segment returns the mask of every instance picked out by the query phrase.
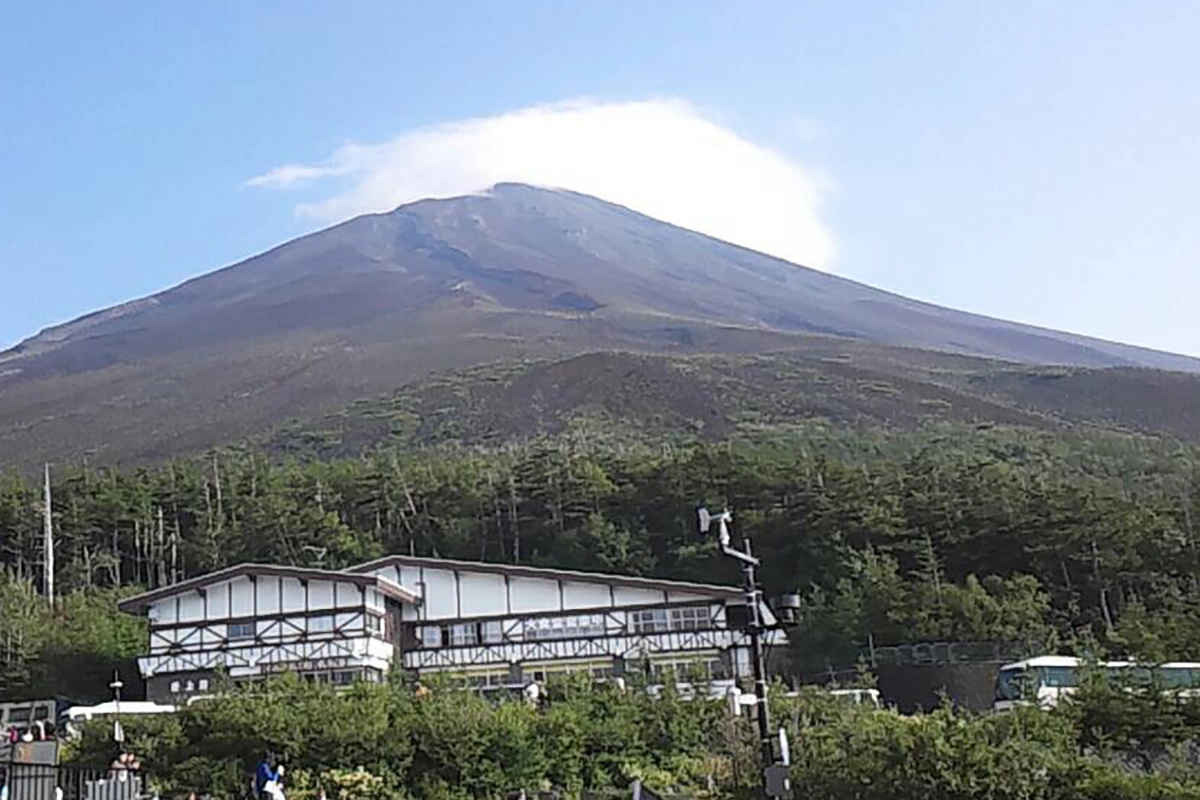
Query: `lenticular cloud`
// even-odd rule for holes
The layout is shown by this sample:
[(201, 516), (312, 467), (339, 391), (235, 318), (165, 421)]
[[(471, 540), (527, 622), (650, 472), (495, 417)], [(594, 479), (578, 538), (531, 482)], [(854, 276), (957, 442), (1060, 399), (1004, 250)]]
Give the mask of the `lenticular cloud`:
[(753, 143), (706, 117), (690, 104), (676, 99), (622, 103), (577, 102), (534, 107), (498, 115), (414, 129), (381, 144), (344, 146), (320, 164), (286, 164), (248, 180), (248, 186), (281, 189), (316, 186), (326, 190), (322, 200), (297, 205), (297, 214), (328, 224), (364, 213), (384, 211), (417, 199), (470, 194), (500, 182), (518, 182), (577, 191), (627, 206), (654, 217), (815, 268), (829, 268), (834, 257), (834, 238), (819, 216), (826, 183), (806, 167), (773, 150)]

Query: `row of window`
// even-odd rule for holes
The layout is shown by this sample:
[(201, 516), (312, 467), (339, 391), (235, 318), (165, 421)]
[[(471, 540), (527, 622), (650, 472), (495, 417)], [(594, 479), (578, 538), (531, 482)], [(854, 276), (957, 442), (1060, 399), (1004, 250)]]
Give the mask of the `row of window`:
[[(364, 669), (335, 670), (308, 672), (302, 673), (302, 677), (306, 682), (315, 683), (330, 684), (336, 686), (348, 686), (359, 680), (376, 683), (381, 682), (383, 675), (381, 671), (373, 668), (362, 668)], [(169, 687), (171, 694), (191, 694), (197, 692), (206, 692), (211, 688), (210, 679), (202, 677), (197, 679), (179, 680), (170, 681)]]
[[(334, 615), (319, 615), (300, 620), (291, 620), (288, 625), (295, 626), (303, 625), (307, 633), (327, 633), (335, 630), (336, 624)], [(256, 634), (256, 625), (254, 621), (231, 623), (227, 626), (227, 637), (230, 641), (250, 639), (254, 638)], [(384, 617), (369, 613), (366, 617), (366, 629), (368, 635), (383, 637), (386, 629)]]
[(363, 670), (335, 670), (304, 673), (302, 677), (306, 682), (325, 684), (342, 687), (351, 685), (359, 680), (375, 683), (380, 682), (382, 675), (378, 670), (370, 669)]
[[(554, 617), (543, 617), (508, 623), (497, 620), (461, 623), (441, 626), (424, 626), (418, 629), (418, 638), (423, 648), (458, 647), (500, 643), (508, 639), (518, 641), (535, 641), (583, 638), (605, 636), (609, 631), (605, 614), (583, 614)], [(629, 626), (635, 634), (645, 634), (711, 629), (715, 623), (709, 606), (685, 606), (687, 607), (643, 609), (629, 612)], [(614, 629), (613, 633), (622, 633), (620, 629)]]
[(631, 620), (634, 631), (638, 633), (658, 633), (674, 631), (687, 631), (708, 629), (713, 626), (712, 610), (706, 606), (689, 606), (687, 607), (644, 609), (631, 612)]
[[(682, 658), (650, 662), (649, 675), (652, 680), (660, 683), (669, 680), (698, 683), (727, 679), (731, 676), (728, 667), (719, 658)], [(608, 680), (616, 675), (616, 665), (610, 661), (602, 663), (581, 663), (551, 664), (523, 669), (524, 678), (543, 683), (555, 675), (584, 673), (596, 680)], [(463, 677), (469, 685), (481, 689), (492, 689), (507, 686), (513, 683), (511, 673), (505, 670), (470, 673)], [(625, 669), (632, 670), (636, 666), (631, 663)]]

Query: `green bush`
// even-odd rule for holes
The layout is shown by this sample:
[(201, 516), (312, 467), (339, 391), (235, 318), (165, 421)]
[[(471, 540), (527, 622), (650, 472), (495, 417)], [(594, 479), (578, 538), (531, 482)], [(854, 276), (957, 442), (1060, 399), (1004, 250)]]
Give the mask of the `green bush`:
[[(523, 789), (531, 795), (550, 789), (575, 798), (586, 791), (618, 796), (635, 778), (659, 792), (714, 798), (755, 796), (760, 775), (756, 726), (749, 717), (729, 717), (723, 700), (684, 699), (670, 690), (653, 699), (641, 689), (569, 679), (552, 683), (538, 708), (516, 698), (492, 701), (444, 680), (419, 697), (401, 683), (356, 686), (342, 693), (287, 676), (256, 687), (230, 688), (173, 716), (129, 719), (125, 727), (129, 746), (139, 754), (152, 786), (171, 796), (195, 791), (226, 799), (244, 795), (257, 760), (270, 749), (289, 767), (286, 782), (290, 800), (311, 800), (319, 786), (334, 800), (438, 800), (503, 797)], [(790, 734), (795, 797), (828, 800), (1127, 800), (1200, 798), (1200, 772), (1181, 749), (1197, 736), (1195, 703), (1096, 683), (1051, 713), (1029, 708), (998, 715), (975, 715), (948, 708), (913, 718), (856, 704), (812, 688), (790, 698), (779, 690), (772, 695), (772, 718)], [(109, 726), (91, 725), (69, 754), (74, 763), (103, 768), (115, 754)], [(1150, 743), (1159, 757), (1142, 758)]]

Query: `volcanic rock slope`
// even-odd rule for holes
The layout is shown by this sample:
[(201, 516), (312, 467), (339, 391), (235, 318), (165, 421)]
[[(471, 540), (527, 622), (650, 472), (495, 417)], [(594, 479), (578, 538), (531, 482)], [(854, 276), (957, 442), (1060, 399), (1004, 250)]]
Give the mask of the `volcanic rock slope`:
[(695, 353), (756, 353), (828, 348), (830, 338), (891, 348), (922, 349), (1022, 364), (1092, 368), (1131, 367), (1200, 373), (1200, 362), (1190, 358), (997, 320), (926, 304), (741, 248), (585, 195), (503, 183), (483, 194), (413, 203), (388, 213), (362, 216), (164, 291), (45, 330), (0, 355), (0, 464), (88, 456), (107, 462), (162, 457), (251, 435), (285, 418), (304, 419), (447, 370), (488, 362), (564, 358), (588, 352)]

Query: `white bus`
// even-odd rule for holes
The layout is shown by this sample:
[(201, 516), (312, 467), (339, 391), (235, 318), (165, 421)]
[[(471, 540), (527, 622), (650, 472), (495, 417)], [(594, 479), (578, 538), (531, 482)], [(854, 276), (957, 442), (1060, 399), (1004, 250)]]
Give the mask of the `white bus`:
[[(1036, 705), (1045, 708), (1053, 707), (1063, 698), (1074, 692), (1078, 686), (1087, 662), (1074, 657), (1060, 656), (1041, 656), (1005, 665), (999, 670), (994, 705), (994, 710), (1003, 711), (1022, 705)], [(1166, 691), (1175, 691), (1190, 695), (1200, 695), (1200, 662), (1170, 662), (1155, 666), (1145, 666), (1129, 661), (1110, 661), (1099, 665), (1115, 679), (1136, 684), (1149, 685), (1156, 682)]]

